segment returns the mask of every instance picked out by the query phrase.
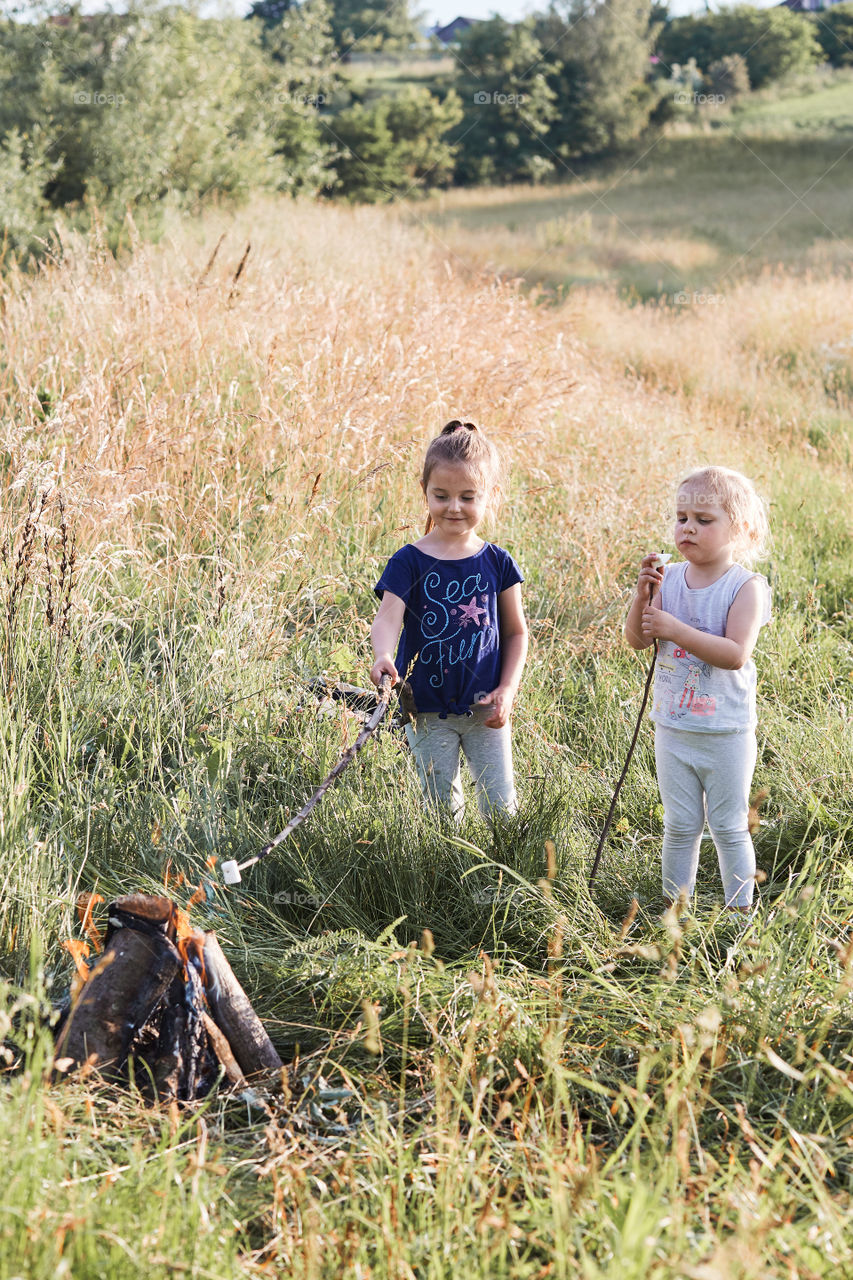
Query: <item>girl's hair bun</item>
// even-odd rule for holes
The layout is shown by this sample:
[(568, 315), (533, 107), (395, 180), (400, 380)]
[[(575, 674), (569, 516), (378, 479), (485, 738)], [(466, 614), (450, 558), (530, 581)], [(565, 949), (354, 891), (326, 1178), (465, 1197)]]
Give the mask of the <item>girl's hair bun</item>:
[(463, 422), (460, 420), (452, 420), (445, 425), (439, 435), (450, 435), (461, 428), (472, 432), (478, 431), (476, 424), (469, 422)]

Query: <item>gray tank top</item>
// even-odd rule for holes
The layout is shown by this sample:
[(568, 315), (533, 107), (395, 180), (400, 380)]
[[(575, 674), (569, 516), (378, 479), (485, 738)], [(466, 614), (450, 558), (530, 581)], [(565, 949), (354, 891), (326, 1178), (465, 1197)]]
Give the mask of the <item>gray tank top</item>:
[[(686, 730), (709, 732), (743, 732), (756, 726), (756, 668), (750, 658), (740, 670), (726, 670), (703, 662), (670, 641), (660, 641), (656, 664), (652, 720), (658, 724)], [(770, 588), (765, 578), (736, 564), (708, 587), (692, 589), (686, 585), (687, 562), (682, 562), (665, 568), (660, 597), (661, 608), (691, 626), (710, 635), (724, 636), (729, 611), (736, 596), (745, 583), (755, 578), (764, 585), (765, 597), (762, 625), (770, 621)]]

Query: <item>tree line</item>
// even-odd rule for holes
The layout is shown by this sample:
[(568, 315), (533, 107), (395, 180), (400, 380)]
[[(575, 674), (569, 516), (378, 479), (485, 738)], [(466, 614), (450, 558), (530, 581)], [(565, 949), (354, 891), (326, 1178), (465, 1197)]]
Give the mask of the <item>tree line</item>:
[(548, 10), (513, 24), (498, 17), (472, 25), (453, 51), (453, 70), (379, 95), (350, 73), (354, 54), (410, 50), (418, 35), (407, 0), (381, 5), (370, 0), (257, 0), (247, 18), (207, 18), (186, 7), (135, 0), (128, 12), (85, 15), (77, 8), (7, 17), (0, 24), (0, 218), (5, 253), (24, 258), (48, 246), (57, 215), (84, 227), (97, 218), (113, 239), (130, 211), (137, 225), (149, 230), (168, 206), (191, 210), (210, 200), (236, 199), (258, 189), (378, 202), (449, 184), (535, 181), (567, 174), (578, 161), (618, 151), (676, 112), (679, 86), (696, 96), (705, 89), (727, 98), (823, 62), (853, 66), (853, 1), (814, 15), (744, 6), (675, 20), (654, 0), (556, 0)]

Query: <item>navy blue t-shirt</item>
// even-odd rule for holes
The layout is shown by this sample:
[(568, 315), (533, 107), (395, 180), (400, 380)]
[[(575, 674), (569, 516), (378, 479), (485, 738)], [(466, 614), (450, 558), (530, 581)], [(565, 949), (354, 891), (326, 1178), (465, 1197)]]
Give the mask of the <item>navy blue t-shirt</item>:
[(498, 604), (499, 594), (524, 580), (518, 566), (508, 552), (488, 542), (476, 554), (459, 560), (440, 560), (409, 544), (392, 556), (374, 590), (380, 599), (386, 590), (401, 598), (406, 606), (401, 637), (395, 661), (400, 677), (409, 680), (417, 711), (444, 714), (466, 714), (479, 696), (491, 692), (499, 683), (501, 664)]

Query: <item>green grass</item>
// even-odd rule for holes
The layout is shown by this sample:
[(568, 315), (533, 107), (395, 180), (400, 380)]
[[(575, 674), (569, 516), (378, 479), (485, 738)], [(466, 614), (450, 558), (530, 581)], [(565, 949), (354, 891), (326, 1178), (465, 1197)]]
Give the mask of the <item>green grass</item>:
[[(776, 267), (799, 271), (849, 270), (852, 261), (853, 219), (847, 171), (852, 132), (815, 133), (805, 146), (795, 130), (759, 130), (749, 107), (733, 114), (711, 131), (649, 138), (618, 159), (595, 165), (557, 166), (557, 185), (449, 192), (410, 209), (413, 221), (425, 224), (457, 263), (482, 265), (558, 293), (577, 286), (611, 286), (628, 296), (646, 298), (698, 291), (704, 296), (720, 294), (739, 280)], [(815, 97), (834, 94), (848, 103), (852, 89), (846, 83)], [(784, 100), (765, 109), (782, 113), (788, 106)]]
[[(343, 713), (319, 718), (295, 676), (298, 648), (272, 663), (239, 663), (240, 621), (188, 583), (159, 601), (126, 577), (123, 592), (141, 602), (130, 626), (86, 632), (52, 659), (53, 637), (34, 611), (19, 644), (15, 693), (3, 703), (5, 794), (16, 797), (2, 828), (7, 1047), (27, 1065), (0, 1085), (6, 1187), (0, 1233), (0, 1268), (35, 1276), (93, 1277), (131, 1266), (140, 1275), (250, 1276), (261, 1263), (295, 1276), (451, 1276), (464, 1266), (472, 1276), (680, 1276), (713, 1264), (728, 1276), (788, 1275), (837, 1276), (850, 1266), (850, 996), (851, 832), (845, 779), (853, 775), (848, 711), (853, 651), (815, 583), (833, 563), (834, 530), (822, 519), (798, 551), (802, 494), (793, 486), (777, 516), (782, 531), (772, 567), (778, 620), (761, 649), (761, 758), (755, 783), (771, 790), (757, 844), (764, 908), (746, 934), (721, 914), (715, 856), (704, 850), (695, 913), (662, 926), (657, 917), (660, 822), (649, 733), (644, 734), (594, 893), (585, 878), (636, 706), (642, 665), (620, 647), (564, 665), (533, 659), (516, 725), (523, 813), (492, 832), (474, 818), (459, 831), (425, 816), (398, 737), (385, 731), (295, 838), (230, 892), (213, 886), (195, 921), (218, 932), (286, 1059), (293, 1060), (289, 1097), (274, 1093), (267, 1102), (217, 1099), (179, 1119), (90, 1081), (47, 1084), (48, 1034), (39, 1012), (69, 981), (59, 939), (74, 932), (74, 892), (159, 888), (170, 862), (195, 881), (209, 879), (205, 857), (245, 857), (312, 790), (355, 729)], [(344, 606), (336, 633), (310, 635), (315, 664), (358, 638), (360, 593)], [(350, 1093), (325, 1114), (310, 1102), (320, 1078)], [(364, 1001), (377, 1008), (381, 1053), (367, 1048)], [(542, 888), (546, 839), (556, 842), (556, 880)], [(641, 904), (634, 925), (620, 926), (635, 895)], [(108, 607), (93, 589), (93, 616)]]
[[(0, 555), (0, 876), (0, 1155), (6, 1172), (0, 1217), (0, 1275), (95, 1280), (105, 1275), (413, 1279), (789, 1280), (851, 1276), (853, 981), (850, 779), (853, 775), (853, 588), (849, 552), (849, 356), (838, 342), (828, 368), (821, 335), (845, 314), (839, 284), (768, 279), (744, 294), (724, 334), (696, 327), (696, 310), (622, 306), (610, 296), (543, 309), (489, 277), (465, 285), (389, 214), (287, 206), (250, 212), (256, 267), (241, 297), (215, 282), (200, 298), (189, 231), (176, 264), (167, 247), (114, 263), (88, 245), (52, 276), (10, 283), (4, 319), (10, 375), (1, 385), (9, 431)], [(513, 729), (522, 812), (491, 829), (470, 813), (460, 829), (426, 814), (401, 736), (382, 731), (295, 836), (228, 891), (206, 862), (252, 855), (315, 788), (359, 727), (342, 709), (321, 715), (305, 685), (314, 674), (365, 680), (372, 583), (382, 559), (418, 527), (416, 466), (422, 435), (451, 395), (497, 420), (514, 463), (511, 494), (496, 533), (523, 560), (533, 645)], [(649, 725), (645, 726), (595, 886), (587, 887), (591, 858), (633, 727), (645, 667), (618, 634), (641, 548), (664, 537), (672, 483), (685, 464), (707, 454), (752, 471), (772, 498), (774, 620), (758, 644), (760, 737), (755, 786), (769, 790), (755, 839), (762, 879), (760, 911), (750, 923), (723, 913), (715, 852), (704, 844), (696, 899), (684, 916), (659, 917), (661, 816)], [(192, 918), (216, 933), (288, 1065), (284, 1083), (178, 1110), (87, 1075), (51, 1076), (51, 1009), (68, 990), (77, 892), (159, 891), (177, 870), (209, 889)], [(69, 597), (70, 635), (45, 598), (59, 584), (61, 512), (51, 497), (26, 552), (26, 508), (36, 459), (66, 471), (81, 546)], [(38, 343), (62, 352), (55, 408), (35, 419), (30, 391), (54, 371)], [(139, 384), (123, 385), (99, 340), (140, 361)], [(47, 333), (39, 312), (46, 280), (57, 323)], [(76, 323), (83, 288), (89, 329)], [(144, 307), (121, 293), (139, 283)], [(116, 437), (88, 437), (105, 420)]]
[(853, 133), (853, 74), (848, 70), (831, 73), (817, 73), (797, 81), (792, 85), (775, 86), (749, 95), (733, 107), (732, 125), (751, 131), (779, 131), (815, 134)]

